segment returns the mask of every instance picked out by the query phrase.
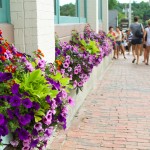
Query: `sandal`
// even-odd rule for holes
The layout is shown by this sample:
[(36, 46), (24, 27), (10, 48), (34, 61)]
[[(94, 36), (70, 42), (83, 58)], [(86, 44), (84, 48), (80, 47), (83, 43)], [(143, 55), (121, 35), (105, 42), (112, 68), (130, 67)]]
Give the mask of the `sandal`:
[(134, 63), (136, 59), (134, 58), (132, 62), (133, 63)]

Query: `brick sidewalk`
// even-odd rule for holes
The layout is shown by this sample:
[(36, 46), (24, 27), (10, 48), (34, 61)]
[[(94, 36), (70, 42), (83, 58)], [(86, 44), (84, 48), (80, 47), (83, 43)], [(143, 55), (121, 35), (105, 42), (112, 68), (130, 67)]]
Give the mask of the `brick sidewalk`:
[(104, 78), (97, 84), (97, 88), (90, 93), (87, 97), (83, 105), (74, 119), (70, 128), (66, 131), (61, 131), (52, 144), (49, 150), (150, 150), (150, 66), (146, 66), (143, 64), (137, 65), (131, 63), (131, 57), (126, 60), (120, 58), (111, 65), (109, 69), (105, 74)]

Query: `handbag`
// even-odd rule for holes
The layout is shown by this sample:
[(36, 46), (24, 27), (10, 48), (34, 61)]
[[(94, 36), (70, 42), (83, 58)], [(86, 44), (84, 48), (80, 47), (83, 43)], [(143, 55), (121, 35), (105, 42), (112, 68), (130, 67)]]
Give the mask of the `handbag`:
[(135, 36), (139, 38), (143, 38), (143, 36), (142, 27), (140, 23), (140, 28), (136, 30), (135, 35)]

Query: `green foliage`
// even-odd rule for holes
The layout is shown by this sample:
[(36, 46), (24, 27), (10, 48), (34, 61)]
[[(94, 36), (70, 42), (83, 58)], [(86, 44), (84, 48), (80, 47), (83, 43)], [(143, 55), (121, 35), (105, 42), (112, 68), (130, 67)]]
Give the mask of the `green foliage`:
[(67, 4), (66, 4), (62, 6), (60, 6), (60, 16), (76, 16), (76, 5), (75, 5), (71, 3)]
[(96, 55), (100, 53), (100, 51), (95, 41), (91, 41), (90, 39), (89, 43), (86, 43), (86, 41), (82, 39), (81, 41), (80, 39), (80, 43), (83, 44), (81, 45), (85, 47), (86, 51), (87, 51), (91, 54), (96, 54)]
[[(149, 2), (145, 2), (143, 1), (139, 3), (138, 3), (135, 1), (133, 1), (132, 6), (132, 12), (133, 10), (132, 15), (132, 22), (134, 17), (135, 16), (139, 16), (140, 20), (139, 18), (139, 22), (144, 23), (145, 23), (144, 15), (148, 15), (150, 12), (150, 7), (148, 3)], [(119, 20), (118, 21), (120, 25), (120, 20), (124, 18), (125, 18), (125, 13), (124, 15), (123, 10), (126, 6), (126, 8), (130, 7), (128, 5), (128, 3), (120, 3), (118, 2), (116, 6), (113, 8), (119, 11), (117, 12), (119, 13), (118, 16)], [(110, 1), (112, 0), (108, 0)]]
[(61, 73), (57, 72), (55, 73), (57, 74), (53, 75), (51, 73), (50, 78), (51, 78), (56, 81), (57, 81), (64, 87), (66, 87), (66, 91), (69, 92), (70, 89), (73, 89), (73, 87), (70, 83), (70, 78), (66, 77), (63, 77)]
[(117, 0), (109, 0), (109, 10), (110, 10), (114, 9), (117, 5)]
[(50, 86), (47, 82), (47, 81), (43, 75), (42, 76), (42, 72), (39, 68), (38, 70), (36, 70), (30, 73), (24, 74), (23, 77), (22, 81), (16, 80), (15, 80), (19, 85), (20, 83), (20, 89), (29, 93), (34, 97), (36, 98), (34, 100), (38, 102), (42, 105), (43, 105), (43, 101), (40, 101), (48, 95), (52, 96), (50, 97), (52, 98), (57, 97), (55, 96), (59, 93), (58, 92), (57, 90), (52, 90)]

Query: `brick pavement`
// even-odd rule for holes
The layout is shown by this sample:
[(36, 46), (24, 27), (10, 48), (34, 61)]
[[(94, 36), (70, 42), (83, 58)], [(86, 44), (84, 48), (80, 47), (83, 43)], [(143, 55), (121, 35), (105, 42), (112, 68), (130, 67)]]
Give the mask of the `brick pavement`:
[(126, 60), (120, 58), (119, 60), (113, 62), (113, 63), (105, 74), (102, 80), (97, 83), (97, 88), (90, 93), (87, 97), (83, 105), (80, 109), (77, 115), (74, 119), (71, 126), (68, 130), (60, 132), (56, 137), (49, 150), (150, 150), (150, 66), (146, 66), (143, 64), (137, 65), (131, 63), (131, 57), (127, 57), (129, 58)]

